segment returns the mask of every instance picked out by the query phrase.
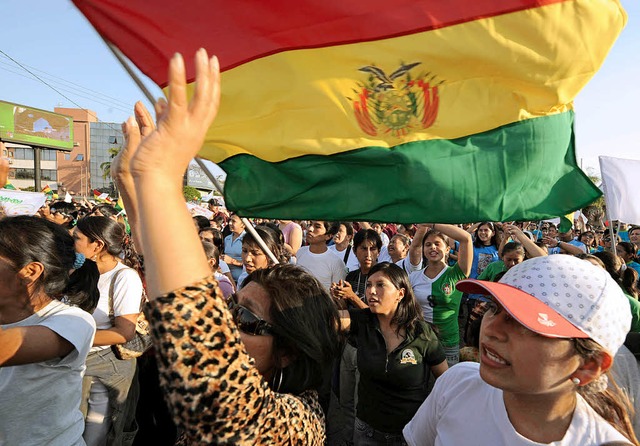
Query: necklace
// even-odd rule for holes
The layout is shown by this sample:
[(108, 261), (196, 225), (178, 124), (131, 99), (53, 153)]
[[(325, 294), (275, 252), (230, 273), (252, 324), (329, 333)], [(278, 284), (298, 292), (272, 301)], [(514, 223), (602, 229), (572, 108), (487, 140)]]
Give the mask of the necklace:
[[(360, 290), (361, 284), (362, 271), (360, 269), (359, 272), (356, 287), (355, 294), (359, 297), (365, 302), (365, 298), (364, 293), (362, 295)], [(364, 279), (364, 285), (366, 285), (366, 281), (368, 277), (368, 274), (365, 274)], [(363, 287), (366, 288), (366, 287), (367, 286)]]

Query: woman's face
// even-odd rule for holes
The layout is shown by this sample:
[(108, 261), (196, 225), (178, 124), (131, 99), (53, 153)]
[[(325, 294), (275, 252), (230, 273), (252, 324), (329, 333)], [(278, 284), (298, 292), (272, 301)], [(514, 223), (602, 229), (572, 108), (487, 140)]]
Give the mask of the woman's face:
[(361, 269), (368, 271), (377, 261), (379, 253), (376, 243), (372, 240), (364, 240), (357, 248), (355, 251), (356, 257), (358, 259)]
[(524, 261), (524, 256), (517, 251), (509, 251), (504, 254), (502, 259), (507, 269), (508, 270), (514, 266)]
[(345, 225), (340, 225), (338, 230), (334, 236), (333, 239), (336, 245), (337, 244), (341, 244), (346, 241), (349, 240), (350, 242), (350, 238), (347, 233), (347, 229), (346, 229)]
[(486, 224), (479, 226), (477, 232), (478, 239), (480, 240), (482, 244), (487, 245), (491, 244), (491, 239), (494, 233), (490, 225)]
[(640, 245), (640, 229), (635, 229), (629, 232), (629, 236), (630, 242), (634, 243), (637, 247), (638, 246)]
[(572, 388), (571, 377), (582, 363), (571, 340), (545, 337), (530, 331), (510, 316), (500, 305), (496, 303), (498, 310), (490, 309), (483, 317), (480, 334), (480, 374), (483, 380), (492, 386), (514, 394), (549, 394), (560, 391), (568, 391)]
[(229, 223), (229, 227), (232, 233), (238, 235), (242, 233), (244, 231), (245, 227), (241, 220), (237, 215), (234, 215), (230, 217)]
[(261, 269), (266, 269), (269, 265), (269, 260), (267, 256), (259, 246), (252, 243), (243, 243), (242, 248), (242, 253), (241, 253), (243, 264), (247, 273), (251, 273), (256, 270)]
[(399, 237), (395, 237), (391, 239), (388, 245), (388, 252), (391, 258), (394, 263), (406, 257), (408, 253), (408, 246), (405, 245)]
[(97, 241), (93, 242), (76, 227), (73, 231), (72, 234), (74, 240), (75, 250), (76, 252), (81, 254), (90, 259), (100, 252), (100, 247)]
[(423, 253), (424, 255), (430, 263), (444, 262), (447, 254), (449, 250), (448, 246), (443, 239), (436, 235), (429, 235), (425, 240), (423, 246)]
[[(255, 361), (255, 365), (258, 370), (267, 380), (271, 378), (274, 370), (273, 349), (273, 337), (270, 335), (253, 335), (245, 333), (240, 330), (240, 337), (246, 348), (247, 352)], [(266, 290), (260, 285), (254, 282), (250, 282), (245, 286), (238, 290), (236, 294), (238, 304), (245, 307), (262, 320), (271, 323), (270, 313), (271, 299)]]
[(618, 244), (616, 247), (616, 251), (618, 255), (619, 256), (623, 259), (625, 263), (631, 261), (632, 254), (626, 251), (626, 250), (623, 245)]
[(395, 314), (398, 305), (404, 296), (405, 292), (404, 288), (400, 289), (396, 288), (383, 272), (379, 271), (372, 275), (367, 279), (366, 290), (366, 294), (367, 302), (372, 313), (376, 314), (389, 315)]
[(589, 231), (582, 233), (579, 238), (579, 240), (587, 246), (589, 247), (594, 246), (595, 236), (594, 232)]

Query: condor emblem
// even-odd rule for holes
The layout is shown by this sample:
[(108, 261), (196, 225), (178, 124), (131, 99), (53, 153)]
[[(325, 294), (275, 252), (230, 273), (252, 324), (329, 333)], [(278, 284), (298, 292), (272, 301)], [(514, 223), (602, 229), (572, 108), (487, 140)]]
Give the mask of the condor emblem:
[(409, 348), (406, 349), (401, 352), (401, 357), (400, 364), (413, 364), (413, 365), (417, 364), (417, 362), (413, 351)]
[(438, 88), (444, 81), (435, 81), (436, 76), (430, 73), (414, 76), (409, 72), (422, 63), (403, 64), (388, 76), (381, 68), (372, 65), (363, 67), (358, 70), (369, 74), (367, 81), (358, 85), (357, 95), (356, 99), (352, 99), (355, 116), (361, 129), (366, 133), (372, 136), (386, 136), (403, 137), (412, 131), (431, 127), (435, 121), (438, 113), (439, 99)]

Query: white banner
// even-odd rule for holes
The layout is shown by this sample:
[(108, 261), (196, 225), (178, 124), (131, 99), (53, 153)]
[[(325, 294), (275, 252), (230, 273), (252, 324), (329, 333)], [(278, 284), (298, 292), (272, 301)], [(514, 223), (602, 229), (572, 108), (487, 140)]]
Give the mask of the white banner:
[(602, 178), (604, 186), (604, 192), (607, 209), (608, 218), (612, 220), (618, 220), (625, 223), (634, 224), (640, 224), (640, 195), (638, 192), (638, 176), (640, 173), (640, 160), (623, 159), (604, 156), (600, 156), (599, 159)]
[(201, 215), (205, 216), (209, 220), (213, 217), (213, 213), (205, 207), (192, 203), (188, 202), (186, 204), (192, 216)]
[(27, 192), (14, 190), (0, 189), (0, 204), (5, 210), (6, 216), (27, 215), (34, 215), (44, 204), (46, 200), (46, 197), (44, 193), (34, 192)]

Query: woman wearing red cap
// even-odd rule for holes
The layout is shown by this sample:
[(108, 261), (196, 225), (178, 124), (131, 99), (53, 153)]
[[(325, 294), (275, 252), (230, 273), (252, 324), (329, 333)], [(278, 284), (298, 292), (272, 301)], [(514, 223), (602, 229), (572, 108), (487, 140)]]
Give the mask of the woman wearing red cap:
[(605, 271), (571, 256), (557, 255), (531, 259), (510, 269), (499, 283), (470, 280), (459, 281), (457, 288), (465, 292), (485, 294), (492, 298), (491, 308), (484, 316), (480, 336), (480, 364), (463, 363), (453, 367), (439, 379), (430, 395), (403, 431), (408, 445), (459, 445), (470, 444), (505, 445), (599, 445), (612, 442), (638, 445), (629, 417), (625, 399), (615, 386), (608, 385), (608, 372), (613, 362), (613, 357), (624, 341), (631, 322), (627, 301), (621, 289)]

